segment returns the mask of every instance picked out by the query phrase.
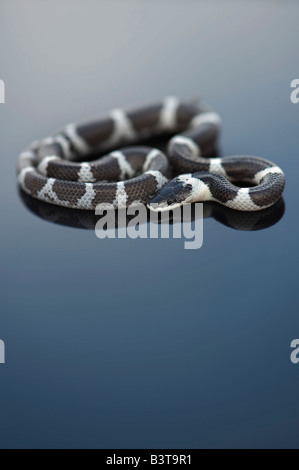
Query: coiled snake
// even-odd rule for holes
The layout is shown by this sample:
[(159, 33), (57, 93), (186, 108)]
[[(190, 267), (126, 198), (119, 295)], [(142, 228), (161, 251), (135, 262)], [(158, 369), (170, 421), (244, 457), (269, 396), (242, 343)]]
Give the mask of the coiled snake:
[[(281, 169), (272, 162), (258, 157), (246, 156), (238, 156), (218, 158), (207, 158), (214, 148), (219, 133), (220, 117), (204, 105), (196, 102), (182, 102), (173, 97), (168, 97), (160, 103), (151, 105), (135, 110), (126, 112), (120, 109), (113, 110), (108, 116), (86, 123), (76, 125), (70, 124), (50, 137), (33, 143), (19, 156), (17, 169), (19, 183), (22, 189), (33, 197), (43, 201), (65, 207), (92, 210), (98, 206), (113, 205), (114, 208), (122, 208), (134, 204), (146, 203), (151, 210), (168, 210), (183, 204), (192, 202), (215, 201), (229, 208), (244, 211), (257, 211), (273, 205), (280, 197), (284, 188), (285, 178)], [(158, 149), (145, 146), (135, 145), (147, 138), (164, 134), (172, 136), (167, 147), (167, 157)], [(169, 182), (171, 168), (177, 176)], [(235, 182), (248, 184), (248, 187), (235, 186)], [(112, 150), (127, 144), (132, 145), (119, 150)], [(104, 151), (111, 152), (98, 158)]]

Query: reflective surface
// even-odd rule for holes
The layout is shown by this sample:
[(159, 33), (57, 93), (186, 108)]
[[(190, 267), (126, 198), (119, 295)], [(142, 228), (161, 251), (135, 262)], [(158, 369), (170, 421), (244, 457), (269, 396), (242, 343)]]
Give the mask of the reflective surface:
[[(1, 194), (1, 299), (0, 336), (6, 347), (6, 365), (0, 365), (0, 447), (204, 448), (227, 447), (297, 447), (299, 366), (290, 362), (290, 340), (299, 337), (298, 302), (298, 125), (299, 106), (290, 102), (290, 80), (298, 78), (297, 47), (299, 6), (294, 2), (189, 2), (166, 2), (108, 1), (69, 2), (2, 1), (0, 7), (0, 74), (6, 85), (6, 103), (0, 106)], [(184, 250), (181, 239), (138, 240), (122, 239), (99, 240), (94, 232), (48, 222), (26, 209), (16, 187), (15, 166), (18, 153), (32, 140), (46, 136), (68, 122), (96, 116), (116, 106), (128, 106), (156, 100), (170, 93), (184, 98), (200, 94), (224, 118), (219, 155), (254, 154), (274, 161), (285, 170), (287, 183), (284, 195), (285, 211), (275, 215), (263, 230), (235, 230), (211, 217), (204, 219), (204, 242), (200, 250)]]

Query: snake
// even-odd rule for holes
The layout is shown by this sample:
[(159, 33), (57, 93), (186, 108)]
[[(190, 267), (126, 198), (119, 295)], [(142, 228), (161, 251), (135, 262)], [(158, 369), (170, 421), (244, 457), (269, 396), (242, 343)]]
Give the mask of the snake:
[[(71, 123), (46, 138), (34, 141), (19, 155), (17, 167), (18, 183), (27, 194), (41, 201), (72, 209), (93, 210), (99, 207), (112, 207), (116, 209), (142, 204), (155, 211), (169, 210), (188, 203), (210, 201), (219, 203), (229, 208), (241, 211), (256, 211), (265, 209), (278, 201), (284, 189), (285, 179), (283, 171), (271, 161), (258, 157), (245, 155), (211, 158), (220, 131), (221, 121), (219, 115), (211, 108), (200, 100), (183, 101), (171, 96), (153, 104), (126, 111), (120, 108), (114, 109), (106, 115), (80, 124)], [(169, 136), (166, 154), (157, 148), (144, 145), (145, 140), (158, 136)]]

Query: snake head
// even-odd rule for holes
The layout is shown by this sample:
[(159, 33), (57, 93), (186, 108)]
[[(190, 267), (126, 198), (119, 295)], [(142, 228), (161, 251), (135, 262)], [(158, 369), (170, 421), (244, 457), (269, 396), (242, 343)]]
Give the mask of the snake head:
[(171, 210), (182, 205), (187, 202), (190, 196), (192, 189), (192, 185), (188, 184), (189, 175), (182, 175), (177, 177), (172, 180), (160, 190), (158, 194), (152, 199), (148, 205), (148, 208), (154, 211), (164, 211)]

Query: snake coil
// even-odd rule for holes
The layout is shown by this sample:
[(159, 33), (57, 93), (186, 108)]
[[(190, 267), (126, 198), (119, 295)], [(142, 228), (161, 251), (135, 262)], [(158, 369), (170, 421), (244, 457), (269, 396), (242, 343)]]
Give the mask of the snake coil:
[[(150, 209), (159, 211), (168, 210), (183, 204), (192, 202), (215, 201), (229, 208), (244, 211), (257, 211), (273, 205), (280, 197), (284, 188), (285, 178), (281, 169), (270, 161), (253, 156), (238, 156), (219, 158), (208, 158), (215, 147), (220, 127), (220, 119), (218, 115), (203, 104), (196, 102), (183, 102), (174, 97), (168, 97), (161, 102), (126, 112), (121, 109), (114, 109), (109, 115), (90, 122), (76, 125), (70, 124), (50, 137), (33, 143), (19, 156), (17, 168), (19, 184), (26, 193), (42, 201), (69, 208), (93, 210), (98, 206), (112, 205), (115, 209), (137, 204), (147, 204)], [(169, 140), (167, 156), (158, 149), (146, 146), (136, 145), (148, 138), (166, 134), (173, 137)], [(169, 181), (171, 168), (178, 176)], [(248, 183), (248, 187), (236, 187), (236, 183)]]

